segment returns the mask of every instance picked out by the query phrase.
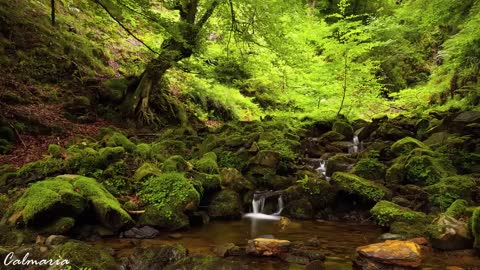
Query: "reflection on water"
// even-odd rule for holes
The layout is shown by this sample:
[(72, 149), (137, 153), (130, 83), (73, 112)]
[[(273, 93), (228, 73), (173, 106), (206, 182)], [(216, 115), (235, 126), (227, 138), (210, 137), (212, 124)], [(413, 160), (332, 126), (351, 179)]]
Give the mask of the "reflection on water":
[[(217, 221), (201, 227), (196, 227), (182, 232), (182, 239), (172, 239), (168, 237), (168, 233), (164, 233), (158, 238), (139, 241), (135, 246), (147, 247), (168, 244), (179, 243), (188, 248), (190, 254), (197, 254), (214, 255), (213, 249), (223, 244), (232, 243), (244, 248), (248, 240), (257, 237), (272, 237), (289, 240), (293, 242), (298, 241), (304, 242), (312, 238), (318, 238), (319, 249), (324, 250), (327, 257), (325, 264), (327, 270), (352, 270), (351, 257), (357, 247), (371, 243), (378, 242), (378, 238), (382, 232), (375, 226), (341, 222), (293, 221), (285, 230), (281, 230), (278, 220), (245, 218), (238, 221)], [(433, 254), (428, 254), (424, 266), (434, 269), (444, 269), (446, 265), (457, 265), (471, 269), (480, 270), (480, 259), (474, 255), (463, 256), (437, 252)], [(291, 270), (304, 269), (304, 266), (283, 262), (279, 260), (270, 258), (240, 257), (232, 257), (228, 259), (244, 264), (248, 264), (252, 269), (269, 270)], [(118, 258), (129, 256), (135, 247), (131, 239), (106, 239), (95, 243), (96, 244), (114, 249)]]

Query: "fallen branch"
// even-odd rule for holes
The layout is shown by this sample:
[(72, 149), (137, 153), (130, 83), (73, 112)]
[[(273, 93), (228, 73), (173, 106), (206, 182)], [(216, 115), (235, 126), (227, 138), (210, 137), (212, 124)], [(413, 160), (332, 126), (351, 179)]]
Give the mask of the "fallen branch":
[(145, 213), (145, 210), (128, 210), (126, 211), (130, 214), (134, 214), (136, 215)]

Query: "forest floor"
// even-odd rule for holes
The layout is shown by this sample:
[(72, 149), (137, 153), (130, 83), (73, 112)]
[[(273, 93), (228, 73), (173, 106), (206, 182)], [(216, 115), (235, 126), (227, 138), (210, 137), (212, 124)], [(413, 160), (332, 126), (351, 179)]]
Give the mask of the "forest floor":
[(38, 104), (16, 105), (5, 105), (2, 109), (2, 114), (7, 120), (18, 121), (19, 116), (47, 130), (52, 130), (53, 132), (34, 134), (25, 133), (15, 130), (17, 141), (12, 152), (6, 155), (0, 155), (0, 164), (12, 164), (16, 169), (27, 163), (42, 159), (46, 155), (49, 144), (57, 144), (61, 146), (65, 146), (70, 142), (76, 138), (95, 136), (101, 128), (112, 126), (120, 128), (118, 124), (96, 116), (95, 122), (89, 123), (76, 123), (71, 121), (64, 117), (63, 110), (61, 104)]

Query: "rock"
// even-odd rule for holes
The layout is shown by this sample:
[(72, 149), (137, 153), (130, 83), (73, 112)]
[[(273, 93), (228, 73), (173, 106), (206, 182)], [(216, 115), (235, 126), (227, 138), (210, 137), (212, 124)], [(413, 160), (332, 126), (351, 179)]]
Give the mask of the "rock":
[(466, 270), (464, 268), (456, 266), (447, 266), (446, 270)]
[(60, 235), (50, 235), (50, 236), (46, 238), (45, 245), (49, 246), (53, 246), (65, 243), (66, 242), (68, 238), (66, 236)]
[(254, 238), (256, 239), (249, 240), (246, 249), (246, 253), (251, 255), (264, 256), (277, 256), (283, 253), (287, 253), (291, 245), (291, 242), (287, 240), (270, 239), (264, 238)]
[(428, 231), (432, 247), (443, 250), (452, 250), (467, 249), (472, 247), (472, 243), (473, 241), (466, 223), (459, 221), (452, 217), (445, 215), (441, 215), (440, 217), (434, 220)]
[(174, 239), (178, 239), (176, 240), (183, 238), (183, 235), (180, 233), (172, 233), (174, 234), (169, 234), (168, 237)]
[(215, 218), (232, 219), (240, 218), (242, 213), (242, 208), (241, 204), (240, 197), (235, 191), (225, 189), (216, 194), (213, 198), (208, 208), (208, 213), (210, 217)]
[(460, 199), (464, 199), (468, 201), (472, 199), (472, 189), (476, 187), (476, 183), (471, 176), (465, 175), (456, 175), (458, 176), (445, 177), (435, 184), (427, 186), (423, 189), (428, 193), (429, 200), (432, 205), (437, 206), (443, 209), (447, 209), (455, 200)]
[(317, 260), (311, 262), (305, 266), (305, 270), (325, 270), (325, 266), (323, 261)]
[(265, 150), (264, 150), (262, 151), (261, 151), (254, 157), (249, 161), (249, 166), (258, 166), (270, 168), (277, 168), (279, 164), (280, 160), (280, 154), (277, 152)]
[(333, 125), (332, 130), (333, 131), (334, 131), (345, 136), (346, 139), (351, 140), (353, 137), (353, 129), (351, 125), (344, 121), (337, 120)]
[(178, 244), (174, 245), (170, 245), (154, 246), (143, 248), (135, 248), (133, 254), (129, 256), (128, 260), (124, 263), (127, 269), (137, 269), (141, 270), (154, 269), (163, 269), (167, 266), (187, 257), (188, 251), (181, 245)]
[(204, 154), (202, 158), (196, 162), (195, 161), (194, 167), (199, 171), (203, 173), (214, 174), (218, 174), (219, 172), (219, 168), (217, 162), (217, 155), (213, 152), (209, 152)]
[(381, 240), (403, 240), (406, 238), (402, 235), (398, 234), (387, 233), (382, 234), (379, 238)]
[(355, 162), (356, 161), (349, 156), (350, 155), (342, 154), (337, 154), (337, 155), (330, 157), (327, 162), (326, 166), (327, 172), (327, 176), (331, 176), (336, 172), (346, 172), (350, 170), (353, 166)]
[(66, 258), (70, 261), (70, 265), (74, 265), (86, 269), (118, 270), (119, 267), (112, 256), (105, 250), (101, 248), (94, 246), (78, 241), (69, 241), (65, 243), (57, 246), (53, 249), (48, 258), (54, 260), (60, 258)]
[(337, 172), (333, 174), (332, 181), (337, 185), (339, 189), (348, 193), (357, 195), (366, 201), (377, 202), (385, 198), (390, 198), (391, 194), (390, 190), (379, 184), (360, 177), (353, 174), (345, 173), (341, 172)]
[(128, 230), (123, 233), (123, 237), (127, 238), (146, 239), (154, 238), (159, 235), (159, 231), (149, 226), (144, 226), (140, 228), (134, 227), (129, 230)]
[(151, 163), (145, 162), (135, 171), (134, 176), (133, 176), (131, 181), (135, 183), (140, 182), (148, 177), (154, 176), (158, 176), (162, 175), (160, 169), (155, 166), (155, 165)]
[(395, 222), (405, 222), (411, 224), (418, 222), (426, 222), (427, 218), (425, 214), (421, 212), (417, 212), (405, 207), (403, 207), (391, 202), (383, 200), (377, 203), (370, 211), (373, 216), (379, 225), (385, 226), (389, 226)]
[(220, 183), (222, 187), (233, 190), (237, 192), (243, 192), (247, 190), (253, 190), (254, 188), (253, 184), (244, 177), (237, 169), (233, 168), (223, 168), (220, 173)]
[(234, 256), (240, 256), (245, 254), (245, 250), (239, 247), (232, 243), (228, 243), (226, 244), (220, 245), (215, 247), (213, 250), (213, 251), (216, 255), (221, 257)]
[(314, 213), (313, 208), (309, 200), (305, 198), (295, 200), (287, 203), (284, 210), (284, 213), (289, 216), (296, 219), (310, 219), (312, 218)]
[(352, 173), (361, 177), (364, 178), (372, 180), (381, 180), (385, 179), (386, 169), (385, 165), (384, 165), (380, 162), (379, 162), (377, 158), (362, 158), (355, 164), (351, 171), (351, 173)]
[(44, 246), (40, 246), (39, 251), (42, 253), (46, 253), (48, 251), (48, 247)]
[(414, 138), (410, 137), (405, 137), (395, 142), (391, 147), (391, 151), (397, 155), (397, 156), (410, 153), (413, 149), (417, 148), (428, 149), (428, 147), (423, 143)]
[(41, 235), (37, 235), (35, 242), (38, 245), (43, 245), (45, 243), (46, 239), (47, 238)]
[(306, 265), (307, 264), (310, 262), (309, 258), (304, 257), (296, 255), (289, 253), (283, 253), (279, 255), (280, 259), (286, 262), (291, 263)]
[(474, 238), (474, 248), (479, 249), (480, 249), (480, 207), (476, 207), (474, 210), (470, 219), (471, 228), (470, 229)]
[[(388, 240), (382, 243), (373, 244), (356, 248), (357, 255), (353, 264), (360, 269), (394, 269), (392, 268), (387, 268), (384, 266), (406, 267), (405, 269), (411, 269), (407, 267), (419, 267), (421, 265), (422, 261), (421, 247), (415, 243), (407, 241), (392, 240)], [(372, 267), (372, 264), (377, 266), (379, 268)], [(403, 269), (405, 268), (393, 268), (396, 269)]]
[(428, 240), (424, 237), (418, 237), (416, 238), (408, 239), (407, 241), (413, 242), (421, 246), (428, 246), (429, 244)]
[(63, 105), (64, 113), (65, 117), (70, 120), (82, 123), (89, 123), (94, 122), (96, 118), (94, 112), (91, 107), (91, 103), (89, 98), (84, 96), (75, 96), (68, 101)]
[(420, 151), (414, 155), (411, 153), (408, 159), (405, 164), (405, 180), (409, 183), (417, 184), (422, 185), (430, 185), (434, 184), (438, 182), (443, 178), (455, 175), (456, 171), (450, 161), (431, 156), (429, 154), (433, 155), (434, 153), (428, 151), (421, 153), (419, 148)]

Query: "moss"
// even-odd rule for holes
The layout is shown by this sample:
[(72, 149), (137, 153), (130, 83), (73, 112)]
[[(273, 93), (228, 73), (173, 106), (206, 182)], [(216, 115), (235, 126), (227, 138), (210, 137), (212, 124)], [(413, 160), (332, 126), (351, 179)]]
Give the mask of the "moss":
[(422, 222), (426, 220), (426, 215), (423, 213), (414, 211), (408, 208), (400, 206), (391, 202), (387, 201), (380, 201), (369, 211), (373, 216), (378, 224), (382, 226), (389, 226), (395, 222), (404, 222), (410, 224), (417, 222)]
[(450, 176), (455, 174), (454, 168), (446, 164), (439, 159), (429, 156), (424, 155), (420, 156), (413, 156), (409, 158), (405, 166), (406, 176), (406, 180), (409, 183), (424, 185), (422, 184), (430, 185), (439, 182), (442, 178)]
[(143, 160), (147, 160), (151, 158), (152, 154), (152, 152), (151, 148), (149, 144), (141, 143), (137, 145), (134, 152), (135, 155), (143, 159)]
[(162, 165), (162, 171), (165, 172), (184, 172), (189, 171), (192, 169), (192, 165), (188, 162), (181, 156), (179, 155), (174, 155), (176, 156), (172, 156), (164, 161)]
[(342, 141), (346, 139), (346, 137), (340, 133), (339, 133), (335, 131), (330, 131), (326, 133), (325, 133), (320, 137), (319, 141), (326, 143), (336, 141)]
[(164, 269), (168, 265), (174, 263), (179, 260), (185, 258), (188, 254), (188, 250), (180, 244), (176, 244), (174, 245), (170, 245), (152, 246), (145, 248), (136, 248), (132, 257), (131, 255), (131, 263), (130, 265), (131, 269), (137, 269), (141, 270), (152, 269)]
[(471, 231), (474, 238), (474, 246), (476, 249), (480, 249), (480, 207), (476, 207), (476, 209), (474, 210), (470, 219)]
[(332, 131), (334, 131), (343, 135), (346, 139), (350, 139), (349, 140), (353, 138), (353, 129), (351, 125), (344, 121), (338, 120), (339, 121), (335, 121), (332, 128)]
[(40, 229), (40, 233), (50, 235), (55, 234), (53, 235), (57, 235), (66, 234), (75, 224), (75, 219), (71, 217), (60, 217), (51, 223), (46, 226), (45, 226)]
[(151, 163), (144, 163), (136, 170), (132, 179), (133, 182), (140, 182), (146, 178), (152, 176), (160, 176), (162, 172), (155, 165)]
[(16, 223), (20, 220), (28, 225), (35, 226), (40, 226), (50, 221), (52, 217), (57, 216), (67, 215), (75, 217), (82, 213), (86, 206), (86, 202), (82, 195), (75, 191), (68, 179), (59, 178), (55, 178), (38, 182), (31, 185), (22, 196), (11, 208), (7, 213), (8, 223), (12, 224)]
[(244, 177), (237, 169), (233, 168), (222, 168), (220, 175), (222, 188), (223, 187), (233, 190), (237, 192), (240, 192), (248, 190), (253, 190), (254, 188), (253, 184)]
[(406, 157), (398, 157), (394, 162), (386, 171), (385, 179), (387, 184), (401, 184), (404, 182), (405, 178), (405, 161)]
[(63, 105), (64, 113), (65, 117), (70, 120), (82, 123), (86, 123), (91, 122), (95, 120), (95, 116), (91, 107), (91, 103), (89, 98), (84, 96), (75, 96), (70, 99)]
[(305, 198), (304, 198), (292, 201), (287, 204), (285, 210), (285, 214), (286, 214), (290, 217), (298, 219), (311, 219), (314, 213), (313, 208), (309, 200)]
[(377, 202), (385, 198), (391, 197), (391, 192), (386, 188), (378, 184), (368, 180), (352, 174), (339, 172), (333, 174), (332, 179), (339, 189), (351, 194), (355, 194), (361, 197), (366, 200), (371, 201)]
[(187, 148), (185, 143), (178, 140), (166, 139), (156, 143), (151, 144), (151, 152), (152, 158), (154, 158), (157, 160), (162, 161), (169, 157), (173, 155), (186, 155), (187, 153)]
[(107, 81), (103, 82), (102, 86), (104, 86), (99, 89), (99, 94), (103, 100), (104, 100), (110, 103), (120, 103), (122, 100), (127, 89), (128, 85), (128, 80), (124, 78), (112, 78), (114, 79), (105, 80)]
[(425, 144), (418, 140), (411, 137), (405, 137), (395, 142), (391, 147), (391, 151), (397, 155), (407, 154), (411, 152), (411, 151), (416, 148), (427, 149), (429, 148)]
[(386, 168), (386, 167), (375, 158), (365, 158), (358, 161), (353, 168), (351, 172), (352, 173), (359, 176), (367, 179), (376, 180), (381, 180), (385, 178)]
[(468, 208), (468, 203), (467, 201), (462, 199), (457, 199), (459, 200), (455, 200), (448, 208), (445, 213), (445, 215), (450, 216), (456, 219), (458, 219), (464, 216), (466, 212), (467, 206)]
[(442, 209), (447, 209), (452, 203), (458, 199), (464, 199), (471, 202), (471, 197), (472, 189), (477, 185), (471, 176), (465, 176), (457, 175), (459, 176), (446, 177), (436, 184), (425, 187), (425, 191), (427, 191), (429, 195), (429, 199), (431, 204), (439, 207)]
[(224, 218), (228, 219), (235, 218), (240, 218), (243, 211), (241, 205), (240, 196), (235, 191), (231, 190), (222, 190), (214, 196), (208, 208), (208, 213), (210, 217), (217, 218)]
[(220, 176), (217, 174), (198, 173), (194, 173), (193, 176), (194, 179), (200, 182), (203, 189), (203, 190), (208, 191), (216, 191), (220, 189), (221, 189), (220, 184)]
[(87, 198), (92, 206), (98, 222), (104, 226), (115, 231), (129, 226), (133, 224), (133, 221), (129, 214), (123, 209), (118, 201), (100, 184), (94, 179), (81, 176), (74, 178), (72, 183), (74, 190), (79, 190), (81, 194)]
[(66, 164), (68, 171), (72, 173), (76, 173), (84, 175), (93, 175), (94, 172), (99, 169), (105, 169), (109, 165), (119, 160), (124, 156), (125, 152), (124, 147), (111, 147), (101, 148), (98, 152), (92, 148), (88, 147), (84, 149), (75, 149), (69, 148), (68, 150), (71, 157), (67, 159)]
[(197, 170), (203, 173), (212, 174), (218, 174), (219, 172), (219, 168), (217, 162), (217, 155), (213, 152), (209, 152), (205, 154), (204, 154), (202, 158), (196, 162), (195, 163), (194, 165)]
[(419, 221), (415, 222), (415, 221), (404, 222), (398, 221), (400, 222), (393, 222), (390, 226), (390, 233), (397, 234), (401, 235), (408, 239), (417, 237), (424, 236), (427, 234), (427, 224), (423, 221)]
[(328, 159), (328, 161), (326, 165), (327, 172), (327, 176), (331, 176), (336, 172), (346, 172), (355, 162), (355, 161), (350, 155), (342, 154), (336, 154)]
[(120, 159), (124, 156), (125, 150), (123, 147), (117, 146), (119, 147), (108, 147), (100, 149), (98, 153), (99, 153), (99, 159), (97, 165), (103, 167), (105, 167), (114, 162)]
[(54, 248), (50, 254), (48, 258), (55, 259), (61, 258), (63, 259), (67, 259), (71, 262), (68, 264), (74, 268), (72, 269), (97, 269), (114, 270), (119, 269), (113, 257), (106, 251), (100, 248), (78, 241), (73, 241), (73, 240), (65, 243)]
[(182, 173), (170, 172), (157, 176), (148, 178), (144, 183), (138, 195), (143, 201), (149, 205), (145, 213), (140, 217), (140, 222), (144, 224), (172, 229), (177, 229), (188, 224), (188, 219), (183, 212), (188, 209), (193, 210), (199, 204), (200, 196), (193, 184)]
[(37, 161), (24, 165), (17, 173), (17, 177), (23, 182), (30, 182), (46, 178), (47, 177), (62, 173), (65, 169), (65, 164), (64, 166), (63, 160), (57, 159), (48, 158), (46, 159)]
[(136, 145), (132, 142), (124, 135), (123, 134), (118, 132), (114, 132), (113, 134), (109, 135), (108, 135), (103, 139), (104, 141), (106, 146), (111, 147), (115, 147), (120, 146), (124, 148), (127, 152), (132, 153), (136, 150)]
[(51, 157), (56, 158), (61, 158), (62, 154), (62, 148), (58, 145), (54, 144), (50, 144), (48, 147), (48, 152)]

